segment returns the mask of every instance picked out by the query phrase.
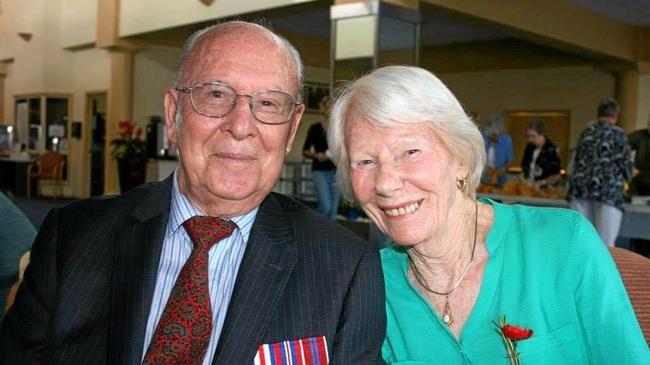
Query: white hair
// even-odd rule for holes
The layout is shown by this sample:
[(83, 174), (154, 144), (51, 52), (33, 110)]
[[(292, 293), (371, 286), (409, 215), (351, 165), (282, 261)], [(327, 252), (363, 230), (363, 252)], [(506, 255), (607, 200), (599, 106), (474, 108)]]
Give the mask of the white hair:
[(299, 53), (291, 43), (283, 37), (273, 32), (268, 26), (256, 23), (241, 21), (228, 21), (213, 25), (197, 31), (190, 36), (185, 42), (181, 50), (177, 73), (176, 82), (178, 85), (182, 80), (185, 64), (190, 57), (194, 48), (206, 34), (214, 32), (219, 33), (226, 33), (234, 30), (241, 29), (261, 30), (266, 35), (277, 45), (281, 48), (285, 49), (293, 63), (296, 79), (298, 83), (297, 88), (297, 97), (298, 101), (302, 101), (302, 93), (304, 81), (304, 67)]
[(335, 163), (338, 167), (337, 172), (340, 188), (345, 197), (349, 199), (353, 198), (349, 173), (350, 165), (345, 136), (346, 124), (354, 118), (360, 118), (378, 125), (393, 127), (406, 123), (427, 123), (455, 157), (469, 170), (465, 192), (473, 198), (486, 160), (483, 139), (477, 127), (466, 114), (459, 102), (447, 87), (431, 73), (421, 68), (409, 66), (389, 66), (377, 69), (342, 88), (331, 111), (328, 133), (328, 144)]

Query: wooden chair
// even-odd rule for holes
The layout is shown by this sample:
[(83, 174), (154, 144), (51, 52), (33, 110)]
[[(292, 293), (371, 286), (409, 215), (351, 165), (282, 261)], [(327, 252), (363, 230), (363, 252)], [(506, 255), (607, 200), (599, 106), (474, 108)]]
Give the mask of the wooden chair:
[(37, 196), (39, 196), (41, 191), (40, 187), (39, 180), (44, 179), (51, 180), (59, 194), (63, 195), (62, 187), (63, 175), (65, 164), (65, 157), (62, 155), (54, 151), (47, 151), (42, 155), (33, 163), (28, 166), (27, 173), (27, 197), (30, 198), (32, 181), (33, 179), (37, 179)]
[(650, 285), (648, 281), (650, 277), (650, 259), (625, 249), (613, 247), (610, 247), (610, 251), (618, 268), (636, 314), (647, 343), (650, 343)]

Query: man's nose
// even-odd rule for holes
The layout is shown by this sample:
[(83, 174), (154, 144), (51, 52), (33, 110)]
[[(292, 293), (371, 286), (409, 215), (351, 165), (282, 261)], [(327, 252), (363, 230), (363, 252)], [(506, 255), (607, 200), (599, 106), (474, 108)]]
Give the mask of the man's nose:
[(403, 187), (403, 182), (401, 173), (399, 167), (394, 163), (387, 163), (379, 165), (375, 179), (375, 190), (378, 195), (388, 197), (392, 195)]
[(225, 116), (226, 120), (225, 128), (232, 134), (234, 138), (240, 140), (255, 134), (256, 126), (257, 121), (250, 107), (250, 96), (246, 95), (237, 95), (236, 103), (233, 109), (229, 114)]

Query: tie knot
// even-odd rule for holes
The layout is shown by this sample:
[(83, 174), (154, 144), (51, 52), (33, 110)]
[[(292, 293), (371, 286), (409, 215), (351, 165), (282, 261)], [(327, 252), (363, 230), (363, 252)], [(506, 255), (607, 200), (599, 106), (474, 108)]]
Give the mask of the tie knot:
[(222, 239), (229, 236), (233, 231), (236, 226), (234, 223), (229, 220), (223, 219), (217, 217), (203, 216), (195, 216), (182, 223), (193, 243), (195, 248), (199, 248), (208, 250), (216, 243)]

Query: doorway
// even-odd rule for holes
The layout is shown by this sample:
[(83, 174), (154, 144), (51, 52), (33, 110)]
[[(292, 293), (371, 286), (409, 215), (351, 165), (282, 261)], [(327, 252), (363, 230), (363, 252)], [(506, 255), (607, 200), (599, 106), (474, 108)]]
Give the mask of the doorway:
[(86, 127), (89, 144), (88, 148), (89, 154), (89, 188), (90, 196), (104, 195), (104, 166), (106, 134), (106, 122), (107, 92), (98, 92), (96, 93), (87, 93), (86, 102), (86, 107), (87, 113), (86, 117), (88, 122)]

